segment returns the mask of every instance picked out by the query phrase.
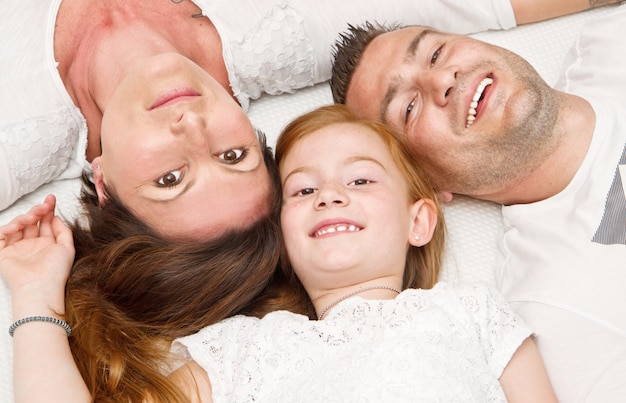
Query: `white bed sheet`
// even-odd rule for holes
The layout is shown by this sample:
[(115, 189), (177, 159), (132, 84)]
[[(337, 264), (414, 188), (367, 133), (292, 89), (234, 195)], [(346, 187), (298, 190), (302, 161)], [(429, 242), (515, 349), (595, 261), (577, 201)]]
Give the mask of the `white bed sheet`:
[[(495, 270), (501, 258), (498, 246), (502, 231), (502, 225), (500, 205), (457, 196), (454, 201), (445, 206), (448, 231), (448, 239), (442, 279), (452, 283), (481, 283), (492, 287), (496, 286)], [(594, 16), (609, 12), (612, 8), (603, 8), (517, 28), (507, 31), (493, 31), (476, 34), (474, 37), (511, 49), (526, 58), (550, 84), (556, 83), (564, 57), (583, 23)], [(268, 143), (273, 145), (282, 128), (293, 118), (315, 108), (332, 102), (328, 84), (324, 83), (290, 94), (275, 96), (264, 96), (252, 103), (249, 114), (254, 124), (268, 135)], [(57, 213), (71, 221), (80, 214), (77, 196), (80, 191), (80, 179), (54, 181), (23, 197), (6, 210), (0, 212), (0, 225), (7, 223), (16, 215), (24, 213), (34, 204), (41, 202), (48, 193), (57, 195), (58, 204)], [(12, 342), (7, 330), (11, 323), (10, 295), (5, 285), (0, 284), (0, 402), (13, 402), (12, 371)]]

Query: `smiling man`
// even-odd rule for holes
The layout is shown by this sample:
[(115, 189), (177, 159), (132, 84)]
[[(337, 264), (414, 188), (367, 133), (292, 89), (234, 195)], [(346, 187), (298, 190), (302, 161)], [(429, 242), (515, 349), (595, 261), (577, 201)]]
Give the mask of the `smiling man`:
[[(558, 104), (570, 104), (576, 101), (566, 94), (561, 97), (548, 86), (528, 63), (511, 52), (465, 36), (449, 34), (422, 27), (411, 27), (381, 34), (369, 44), (352, 76), (344, 102), (366, 116), (379, 118), (405, 133), (412, 148), (431, 177), (441, 190), (507, 203), (515, 201), (528, 192), (520, 187), (528, 175), (544, 162), (558, 159), (581, 162), (583, 155), (568, 147), (556, 147), (564, 141), (562, 131), (553, 130), (557, 122)], [(586, 124), (590, 137), (592, 112), (588, 107), (562, 120), (563, 124), (577, 129)], [(511, 183), (520, 186), (513, 195), (508, 192)], [(534, 180), (526, 185), (538, 191)]]
[(586, 25), (566, 61), (561, 79), (554, 89), (549, 87), (534, 69), (521, 57), (501, 48), (463, 36), (454, 35), (419, 26), (386, 28), (372, 23), (353, 28), (339, 39), (331, 85), (335, 102), (348, 104), (362, 116), (381, 119), (403, 133), (413, 154), (448, 201), (456, 193), (501, 203), (506, 233), (503, 239), (504, 265), (499, 271), (501, 290), (511, 305), (531, 326), (560, 401), (617, 401), (626, 394), (626, 253), (626, 193), (624, 188), (626, 167), (626, 80), (623, 71), (626, 61), (622, 43), (626, 33), (626, 4)]

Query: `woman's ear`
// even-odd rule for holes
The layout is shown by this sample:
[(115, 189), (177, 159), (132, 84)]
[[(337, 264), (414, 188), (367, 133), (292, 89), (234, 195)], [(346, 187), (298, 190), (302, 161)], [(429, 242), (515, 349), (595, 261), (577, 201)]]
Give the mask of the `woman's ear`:
[(100, 207), (107, 203), (109, 199), (105, 190), (104, 185), (104, 174), (101, 168), (101, 157), (95, 157), (92, 162), (91, 165), (93, 173), (93, 180), (98, 198), (99, 203)]
[(409, 235), (409, 243), (413, 246), (420, 247), (430, 242), (437, 224), (437, 209), (435, 203), (429, 199), (420, 199), (411, 205), (411, 216), (412, 222)]

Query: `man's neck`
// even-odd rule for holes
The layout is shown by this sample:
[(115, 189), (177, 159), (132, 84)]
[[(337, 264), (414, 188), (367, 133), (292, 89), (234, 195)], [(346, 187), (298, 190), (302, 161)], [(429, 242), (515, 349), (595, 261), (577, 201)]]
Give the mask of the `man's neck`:
[(595, 114), (590, 104), (584, 99), (574, 95), (558, 92), (560, 100), (559, 115), (554, 131), (558, 142), (553, 152), (548, 155), (537, 167), (506, 188), (496, 193), (484, 195), (476, 195), (475, 198), (493, 201), (504, 205), (532, 203), (546, 199), (555, 195), (564, 190), (574, 177), (586, 155), (592, 139), (595, 126)]

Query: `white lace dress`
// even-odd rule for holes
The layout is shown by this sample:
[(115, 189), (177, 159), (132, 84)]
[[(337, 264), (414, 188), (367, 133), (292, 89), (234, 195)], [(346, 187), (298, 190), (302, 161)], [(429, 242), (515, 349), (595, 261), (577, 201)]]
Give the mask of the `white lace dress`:
[(485, 288), (472, 287), (454, 288), (441, 284), (430, 290), (406, 290), (393, 300), (368, 300), (355, 296), (340, 303), (321, 321), (311, 321), (303, 316), (281, 311), (269, 314), (261, 320), (243, 316), (233, 317), (175, 342), (172, 349), (179, 354), (186, 353), (207, 371), (212, 385), (214, 402), (379, 402), (383, 401), (458, 402), (502, 402), (506, 400), (498, 379), (512, 356), (523, 340), (531, 335), (529, 328), (495, 295)]
[[(274, 94), (293, 91), (326, 80), (330, 77), (331, 46), (349, 22), (360, 23), (368, 18), (407, 23), (433, 24), (439, 28), (467, 32), (489, 29), (510, 28), (516, 24), (509, 1), (477, 0), (469, 8), (460, 0), (392, 0), (388, 1), (368, 0), (193, 0), (214, 23), (222, 40), (223, 52), (232, 88), (243, 108), (247, 108), (250, 99), (258, 98), (263, 92)], [(56, 17), (61, 0), (3, 0), (0, 16), (0, 210), (5, 209), (21, 196), (54, 179), (79, 176), (83, 169), (89, 169), (85, 156), (87, 128), (84, 118), (67, 93), (57, 71), (53, 51), (53, 36)]]

